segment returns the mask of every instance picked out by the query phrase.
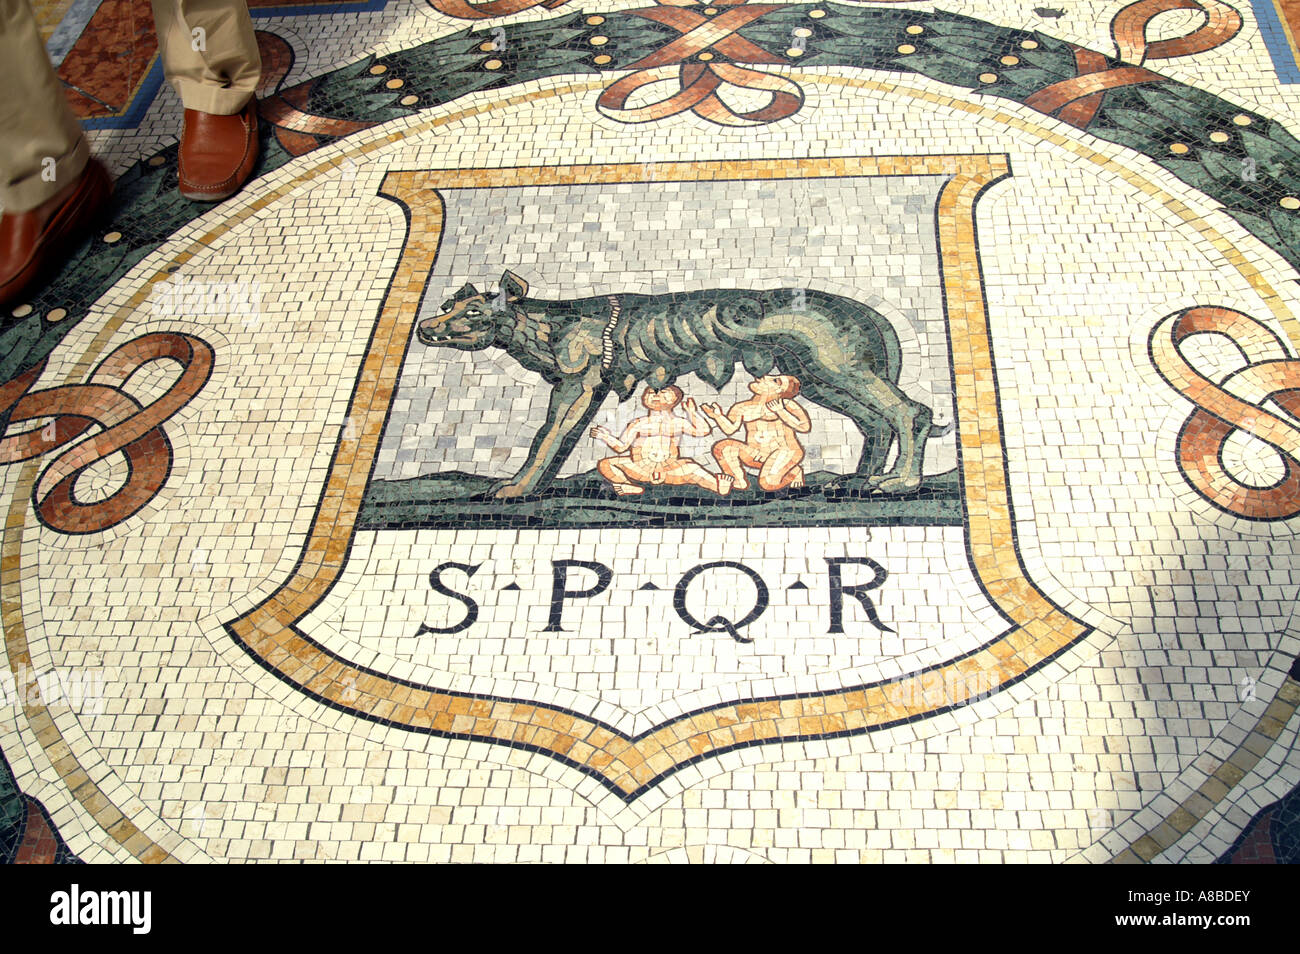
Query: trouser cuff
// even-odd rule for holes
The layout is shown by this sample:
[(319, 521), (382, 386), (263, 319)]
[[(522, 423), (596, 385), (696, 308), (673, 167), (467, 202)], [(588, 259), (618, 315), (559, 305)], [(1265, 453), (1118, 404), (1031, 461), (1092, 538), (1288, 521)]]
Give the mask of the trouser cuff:
[(251, 99), (253, 95), (252, 91), (211, 86), (186, 78), (174, 78), (173, 83), (185, 108), (216, 115), (233, 115), (239, 113)]
[(6, 213), (28, 211), (51, 199), (62, 189), (77, 178), (85, 169), (90, 157), (89, 144), (82, 134), (73, 149), (61, 157), (57, 157), (52, 166), (45, 163), (35, 172), (19, 180), (0, 186), (0, 200)]

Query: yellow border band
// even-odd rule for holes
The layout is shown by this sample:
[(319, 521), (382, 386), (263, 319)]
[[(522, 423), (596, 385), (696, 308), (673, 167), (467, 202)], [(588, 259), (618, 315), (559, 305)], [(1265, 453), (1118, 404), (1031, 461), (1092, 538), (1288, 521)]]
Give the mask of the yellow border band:
[[(570, 166), (389, 172), (380, 193), (402, 204), (408, 215), (408, 238), (361, 372), (348, 417), (358, 425), (356, 438), (340, 444), (300, 563), (291, 579), (254, 609), (227, 624), (232, 635), (257, 661), (300, 690), (353, 716), (415, 731), (526, 748), (559, 758), (594, 777), (628, 802), (685, 764), (741, 746), (773, 741), (804, 741), (873, 730), (946, 711), (1015, 681), (1090, 632), (1088, 628), (1050, 603), (1024, 575), (1016, 552), (974, 221), (974, 206), (983, 190), (1010, 173), (1006, 155), (933, 155), (782, 160)], [(681, 715), (639, 736), (630, 736), (579, 713), (532, 701), (476, 696), (408, 683), (356, 665), (310, 640), (297, 626), (341, 575), (388, 409), (441, 236), (444, 209), (439, 189), (677, 181), (703, 181), (951, 174), (940, 194), (937, 210), (942, 280), (952, 342), (964, 486), (972, 563), (982, 584), (1012, 625), (1001, 637), (961, 660), (884, 683), (832, 692), (740, 701)]]
[[(1278, 289), (1223, 233), (1161, 184), (1162, 174), (1141, 174), (1090, 144), (1090, 139), (1056, 122), (929, 88), (888, 80), (793, 72), (792, 78), (818, 85), (852, 89), (868, 95), (901, 94), (1031, 135), (1085, 161), (1097, 169), (1113, 171), (1127, 183), (1172, 212), (1184, 227), (1198, 230), (1229, 267), (1237, 271), (1262, 299), (1293, 342), (1300, 342), (1300, 327)], [(90, 782), (57, 727), (49, 720), (38, 720), (44, 707), (27, 707), (24, 712), (38, 741), (71, 794), (111, 837), (132, 847), (132, 853), (141, 861), (171, 860), (171, 856), (150, 841), (140, 847), (132, 832), (115, 821), (120, 817), (100, 786)], [(305, 185), (333, 172), (342, 162), (369, 158), (392, 144), (396, 134), (378, 133), (356, 137), (362, 141), (310, 163), (290, 179), (275, 184), (246, 205), (236, 201), (233, 209), (199, 235), (187, 240), (169, 261), (178, 266), (195, 258), (202, 249)], [(20, 473), (5, 526), (0, 580), (3, 584), (5, 641), (11, 667), (16, 670), (28, 656), (20, 578), (25, 570), (21, 550), (31, 489), (36, 471)], [(396, 136), (405, 138), (443, 128), (505, 108), (561, 97), (597, 93), (604, 88), (604, 82), (575, 82), (517, 92), (494, 101), (462, 107), (404, 127)], [(170, 279), (170, 272), (159, 268), (145, 274), (135, 292), (112, 312), (62, 383), (81, 382), (126, 322), (138, 313), (151, 294), (153, 283)], [(1297, 685), (1289, 679), (1277, 696), (1294, 709), (1300, 694), (1287, 695)], [(1212, 797), (1216, 803), (1239, 781), (1243, 773), (1237, 769), (1222, 781), (1226, 788)], [(1195, 808), (1199, 817), (1207, 814), (1211, 806), (1202, 803)]]

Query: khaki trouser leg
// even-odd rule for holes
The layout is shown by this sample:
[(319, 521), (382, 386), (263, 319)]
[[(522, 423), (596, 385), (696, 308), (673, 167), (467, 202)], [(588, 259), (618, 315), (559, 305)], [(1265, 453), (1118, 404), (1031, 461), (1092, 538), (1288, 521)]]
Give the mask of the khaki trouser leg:
[(0, 0), (0, 202), (6, 212), (23, 212), (40, 205), (81, 174), (89, 158), (88, 145), (64, 95), (62, 87), (53, 70), (27, 0)]
[(151, 0), (166, 79), (176, 88), (185, 108), (220, 115), (232, 115), (239, 112), (252, 97), (260, 79), (261, 63), (246, 0)]

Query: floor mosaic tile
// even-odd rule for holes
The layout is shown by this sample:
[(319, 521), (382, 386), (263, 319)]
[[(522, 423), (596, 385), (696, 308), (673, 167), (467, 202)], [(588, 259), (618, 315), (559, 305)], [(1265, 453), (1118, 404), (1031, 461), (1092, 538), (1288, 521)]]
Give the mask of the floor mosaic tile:
[(264, 68), (258, 104), (263, 151), (253, 182), (215, 207), (182, 200), (175, 187), (179, 100), (157, 81), (146, 4), (45, 3), (41, 21), (95, 150), (118, 177), (111, 217), (0, 326), (0, 624), (0, 860), (18, 863), (325, 861), (625, 862), (1294, 863), (1300, 859), (1300, 321), (1300, 102), (1290, 0), (1079, 0), (1056, 8), (977, 1), (807, 3), (670, 0), (406, 0), (253, 4)]

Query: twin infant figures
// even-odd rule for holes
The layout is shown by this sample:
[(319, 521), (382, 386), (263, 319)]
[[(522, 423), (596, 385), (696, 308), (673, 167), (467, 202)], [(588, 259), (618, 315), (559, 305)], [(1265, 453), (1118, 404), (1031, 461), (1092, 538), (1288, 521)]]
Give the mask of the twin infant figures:
[[(806, 455), (797, 435), (811, 431), (810, 417), (794, 399), (800, 391), (799, 378), (789, 375), (763, 375), (748, 384), (752, 397), (736, 404), (724, 414), (718, 403), (699, 405), (673, 384), (662, 389), (646, 388), (641, 401), (649, 413), (631, 422), (619, 437), (598, 425), (590, 433), (617, 453), (598, 462), (598, 471), (620, 495), (643, 494), (646, 485), (693, 485), (722, 495), (751, 486), (746, 471), (757, 471), (757, 485), (765, 491), (804, 487), (804, 473), (800, 465)], [(682, 434), (700, 438), (709, 434), (713, 427), (700, 416), (701, 412), (727, 436), (713, 445), (712, 454), (722, 472), (711, 473), (693, 459), (680, 457), (679, 441)], [(678, 404), (684, 404), (685, 420), (673, 413)], [(732, 436), (744, 428), (744, 440)]]

